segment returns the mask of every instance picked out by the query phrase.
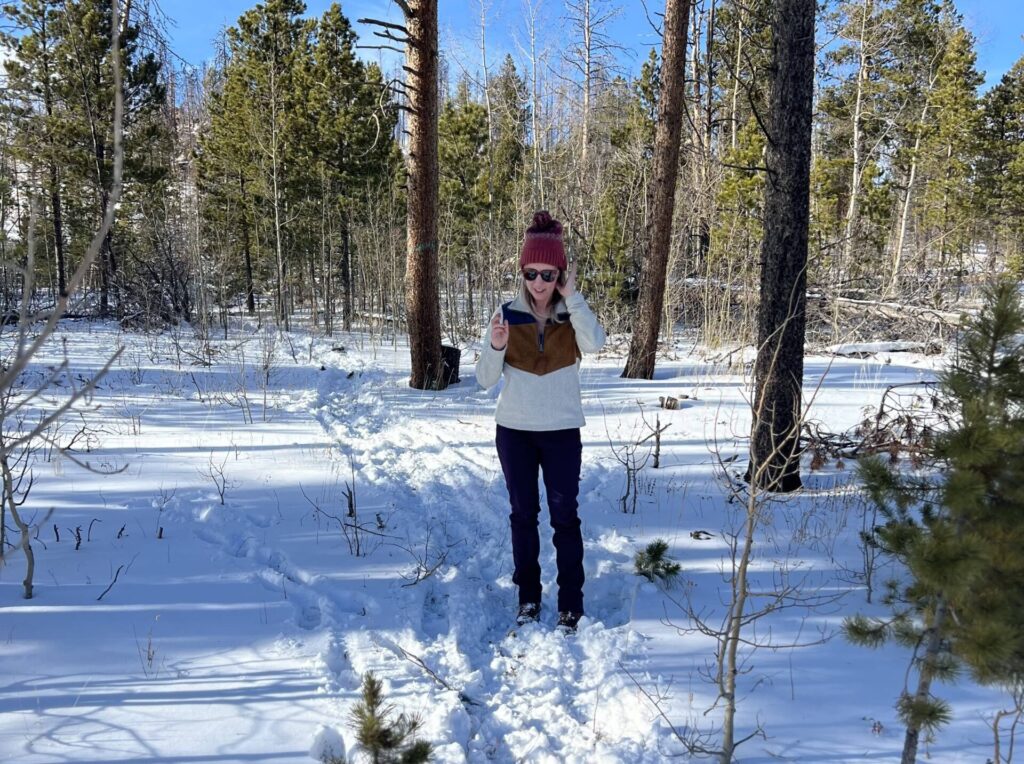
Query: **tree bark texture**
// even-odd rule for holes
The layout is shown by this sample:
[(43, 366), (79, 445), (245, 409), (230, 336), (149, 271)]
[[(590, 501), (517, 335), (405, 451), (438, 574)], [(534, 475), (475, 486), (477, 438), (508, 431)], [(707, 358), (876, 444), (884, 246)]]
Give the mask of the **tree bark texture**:
[(662, 57), (662, 76), (656, 129), (652, 175), (648, 188), (648, 206), (651, 212), (648, 227), (649, 250), (642, 264), (637, 311), (623, 378), (653, 379), (666, 282), (678, 170), (685, 87), (685, 68), (690, 0), (666, 0)]
[(407, 256), (405, 295), (411, 359), (410, 386), (417, 389), (437, 389), (443, 387), (437, 265), (438, 136), (438, 41), (437, 0), (419, 0), (409, 3), (411, 15), (406, 18), (409, 40), (406, 49), (409, 100), (408, 183)]
[(756, 363), (750, 470), (748, 475), (763, 489), (786, 492), (800, 488), (799, 461), (799, 432), (802, 404), (802, 385), (806, 311), (806, 272), (808, 244), (812, 101), (815, 58), (814, 26), (816, 5), (814, 0), (780, 0), (772, 6), (773, 62), (767, 157), (768, 176), (765, 191), (765, 213), (758, 315), (758, 354)]

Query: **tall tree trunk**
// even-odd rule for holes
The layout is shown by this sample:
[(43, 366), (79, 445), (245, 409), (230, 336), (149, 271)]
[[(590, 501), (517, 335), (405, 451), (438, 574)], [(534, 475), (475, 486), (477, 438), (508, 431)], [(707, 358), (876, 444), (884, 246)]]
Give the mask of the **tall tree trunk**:
[[(712, 168), (715, 124), (714, 88), (716, 71), (714, 41), (716, 10), (716, 0), (711, 0), (709, 8), (695, 16), (695, 30), (705, 27), (705, 41), (703, 83), (699, 67), (695, 66), (695, 117), (700, 117), (699, 129), (694, 130), (694, 145), (699, 149), (694, 158), (694, 205), (694, 221), (697, 244), (694, 260), (688, 267), (694, 272), (707, 261), (711, 240), (711, 220), (713, 203), (710, 177)], [(699, 49), (694, 47), (694, 61), (698, 61)], [(701, 84), (705, 90), (701, 94)]]
[(862, 123), (864, 91), (868, 78), (868, 69), (870, 62), (867, 47), (867, 24), (873, 8), (873, 0), (866, 0), (861, 7), (862, 15), (858, 40), (858, 51), (856, 85), (852, 122), (852, 133), (851, 144), (852, 164), (847, 208), (844, 218), (844, 226), (841, 253), (838, 263), (834, 264), (833, 285), (837, 291), (834, 296), (832, 321), (833, 331), (838, 341), (840, 333), (840, 286), (850, 278), (850, 271), (854, 250), (854, 241), (859, 210), (861, 182), (864, 164)]
[(859, 44), (857, 80), (852, 129), (852, 164), (849, 199), (845, 219), (841, 268), (848, 268), (853, 254), (855, 226), (859, 211), (860, 191), (864, 160), (863, 153), (862, 120), (864, 89), (868, 79), (869, 58), (867, 48), (867, 24), (873, 8), (873, 0), (867, 0), (861, 9), (862, 15)]
[(309, 283), (309, 295), (311, 314), (311, 325), (315, 331), (318, 324), (320, 316), (319, 295), (317, 291), (316, 264), (316, 257), (314, 252), (311, 247), (307, 256), (307, 263)]
[[(96, 168), (97, 186), (99, 190), (100, 202), (100, 220), (105, 219), (109, 208), (110, 200), (105, 163), (106, 159), (106, 136), (104, 127), (97, 124), (97, 119), (86, 93), (86, 97)], [(114, 267), (112, 238), (113, 234), (112, 229), (108, 229), (103, 237), (99, 251), (100, 293), (99, 316), (104, 317), (110, 316), (110, 297)], [(102, 85), (99, 67), (94, 67), (94, 77), (93, 82), (94, 92), (101, 92)]]
[(539, 53), (537, 47), (537, 15), (539, 11), (539, 2), (535, 8), (532, 2), (527, 7), (530, 43), (531, 69), (531, 125), (533, 148), (534, 171), (535, 207), (546, 208), (543, 168), (541, 160), (541, 146), (539, 120), (541, 105), (540, 94)]
[[(486, 16), (487, 6), (485, 0), (479, 0), (480, 16), (480, 49), (483, 80), (482, 84), (487, 120), (487, 186), (488, 202), (487, 207), (488, 221), (493, 223), (494, 159), (494, 146), (496, 138), (493, 121), (493, 113), (490, 92), (489, 70), (486, 47)], [(488, 235), (492, 227), (488, 226)]]
[(406, 18), (409, 40), (406, 47), (407, 89), (409, 93), (409, 113), (407, 261), (405, 280), (405, 297), (411, 359), (410, 386), (417, 389), (442, 389), (445, 385), (443, 379), (437, 269), (438, 129), (438, 41), (437, 0), (416, 0), (408, 3), (411, 13)]
[(591, 9), (590, 0), (583, 0), (582, 7), (583, 16), (582, 21), (584, 61), (584, 74), (581, 137), (582, 142), (581, 155), (581, 166), (584, 179), (589, 176), (589, 167), (588, 163), (589, 155), (591, 98), (594, 72), (593, 29), (591, 21)]
[(51, 161), (49, 168), (51, 187), (51, 206), (53, 217), (53, 225), (58, 293), (62, 297), (67, 297), (66, 280), (66, 265), (63, 241), (63, 230), (58, 171), (55, 163)]
[(902, 261), (902, 254), (905, 243), (911, 209), (921, 143), (927, 117), (930, 107), (931, 92), (937, 78), (937, 70), (929, 78), (915, 140), (900, 219), (899, 231), (893, 247), (892, 260), (892, 265), (888, 287), (883, 293), (883, 297), (893, 297), (899, 289), (899, 278)]
[[(110, 298), (113, 287), (114, 259), (113, 254), (112, 231), (108, 231), (103, 238), (100, 250), (100, 266), (101, 288), (99, 313), (102, 318), (110, 315)], [(104, 217), (109, 204), (109, 193), (104, 189), (102, 196), (101, 208), (104, 212)]]
[[(99, 313), (100, 317), (106, 317), (110, 315), (110, 297), (112, 266), (112, 231), (107, 231), (101, 243), (99, 254), (100, 290)], [(102, 138), (97, 135), (98, 139), (94, 145), (100, 192), (100, 211), (101, 219), (105, 218), (109, 203), (109, 194), (106, 188), (105, 177), (103, 170), (105, 158), (105, 144)]]
[(738, 4), (737, 9), (736, 32), (737, 36), (735, 60), (732, 75), (733, 85), (731, 91), (730, 124), (730, 147), (734, 152), (737, 147), (737, 139), (739, 126), (738, 103), (741, 88), (740, 75), (740, 70), (742, 62), (743, 44), (744, 37), (743, 32), (743, 6)]
[(354, 307), (353, 302), (353, 287), (351, 261), (350, 236), (349, 222), (346, 214), (342, 219), (341, 226), (341, 270), (343, 317), (343, 327), (345, 331), (351, 331)]
[(799, 429), (802, 406), (802, 387), (806, 297), (806, 271), (808, 242), (812, 109), (814, 57), (815, 0), (778, 0), (772, 8), (773, 59), (767, 158), (768, 177), (765, 192), (764, 231), (758, 314), (758, 355), (756, 363), (751, 449), (748, 477), (764, 490), (793, 491), (801, 486), (799, 471)]
[(648, 233), (649, 251), (642, 264), (639, 292), (639, 301), (623, 378), (653, 379), (657, 345), (664, 299), (679, 160), (681, 129), (685, 90), (685, 62), (690, 0), (666, 0), (664, 28), (661, 85), (654, 148), (653, 168), (648, 190), (648, 206), (650, 210)]
[[(52, 135), (53, 101), (48, 52), (43, 58), (43, 86), (44, 106), (47, 118), (46, 133), (47, 137), (46, 144), (49, 155), (50, 196), (53, 224), (58, 293), (59, 297), (66, 297), (66, 267), (63, 236), (62, 209), (58, 169), (53, 154), (55, 148)], [(45, 8), (41, 22), (41, 39), (47, 40)]]
[[(286, 269), (283, 250), (283, 223), (281, 217), (281, 210), (282, 202), (279, 184), (278, 149), (278, 126), (275, 105), (272, 119), (271, 158), (271, 175), (273, 199), (275, 254), (276, 252), (278, 319), (287, 331), (288, 327), (288, 306), (286, 282)], [(272, 90), (274, 87), (272, 78)]]
[(329, 218), (328, 203), (329, 194), (323, 171), (321, 171), (321, 188), (320, 209), (321, 213), (320, 228), (321, 258), (321, 271), (323, 275), (324, 327), (325, 336), (332, 336), (334, 315), (333, 292), (334, 277), (333, 270), (333, 221)]
[(255, 315), (254, 284), (249, 225), (247, 213), (248, 205), (244, 174), (239, 172), (241, 200), (242, 224), (241, 226), (245, 277), (246, 301), (248, 315)]
[(909, 220), (917, 168), (917, 156), (922, 138), (918, 135), (915, 141), (914, 150), (914, 157), (911, 162), (904, 199), (901, 212), (899, 229), (897, 237), (893, 247), (892, 264), (889, 283), (882, 297), (893, 297), (899, 289), (899, 278), (902, 265), (902, 257)]

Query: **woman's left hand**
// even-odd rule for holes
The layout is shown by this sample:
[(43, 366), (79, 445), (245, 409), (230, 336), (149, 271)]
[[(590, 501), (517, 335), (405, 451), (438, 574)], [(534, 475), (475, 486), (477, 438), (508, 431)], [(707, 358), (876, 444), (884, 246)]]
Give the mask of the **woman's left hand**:
[(565, 284), (558, 284), (557, 289), (559, 293), (563, 298), (567, 298), (571, 296), (575, 293), (575, 286), (577, 270), (575, 263), (572, 263), (566, 273)]

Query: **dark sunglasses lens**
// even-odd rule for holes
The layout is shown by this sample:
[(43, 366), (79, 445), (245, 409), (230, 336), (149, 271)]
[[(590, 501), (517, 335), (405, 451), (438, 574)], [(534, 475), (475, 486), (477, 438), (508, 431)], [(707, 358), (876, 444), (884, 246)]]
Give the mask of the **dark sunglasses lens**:
[(545, 283), (552, 283), (557, 277), (557, 271), (549, 270), (540, 271), (533, 269), (527, 269), (523, 271), (524, 278), (528, 281), (534, 281), (539, 275)]

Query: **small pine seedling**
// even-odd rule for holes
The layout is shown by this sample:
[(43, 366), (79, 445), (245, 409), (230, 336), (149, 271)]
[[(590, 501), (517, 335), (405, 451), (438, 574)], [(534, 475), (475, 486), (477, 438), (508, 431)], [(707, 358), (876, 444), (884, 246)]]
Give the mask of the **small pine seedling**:
[(670, 584), (681, 571), (681, 566), (669, 558), (667, 554), (668, 548), (667, 542), (662, 539), (657, 539), (647, 545), (646, 549), (637, 552), (634, 560), (636, 573), (652, 582), (657, 578)]
[(372, 764), (422, 764), (429, 761), (433, 751), (430, 742), (414, 739), (422, 723), (418, 718), (406, 716), (403, 712), (394, 717), (394, 707), (384, 704), (382, 684), (370, 671), (363, 675), (362, 699), (354, 708), (351, 714), (351, 724), (355, 731), (361, 749)]

